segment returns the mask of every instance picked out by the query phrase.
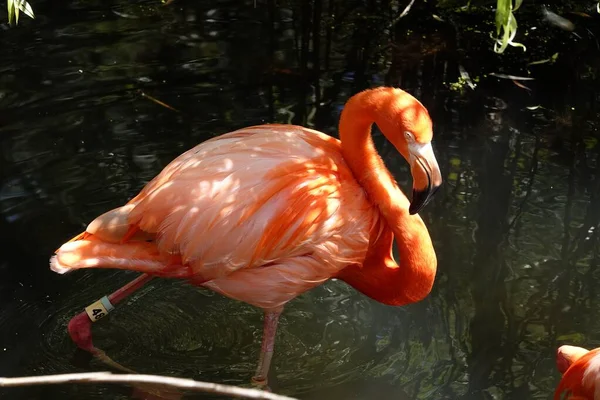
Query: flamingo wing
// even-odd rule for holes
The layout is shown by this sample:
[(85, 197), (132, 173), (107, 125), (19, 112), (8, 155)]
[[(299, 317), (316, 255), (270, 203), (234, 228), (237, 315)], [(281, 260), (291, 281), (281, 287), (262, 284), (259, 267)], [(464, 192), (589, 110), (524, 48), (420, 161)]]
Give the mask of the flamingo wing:
[(300, 127), (287, 125), (263, 125), (239, 130), (204, 142), (175, 159), (128, 204), (128, 223), (156, 236), (156, 243), (161, 254), (179, 254), (183, 265), (189, 266), (200, 282), (226, 276), (241, 268), (261, 266), (274, 263), (280, 259), (309, 255), (320, 260), (332, 275), (345, 265), (362, 262), (366, 253), (371, 229), (377, 224), (378, 214), (348, 169), (341, 154), (339, 141), (319, 132)]

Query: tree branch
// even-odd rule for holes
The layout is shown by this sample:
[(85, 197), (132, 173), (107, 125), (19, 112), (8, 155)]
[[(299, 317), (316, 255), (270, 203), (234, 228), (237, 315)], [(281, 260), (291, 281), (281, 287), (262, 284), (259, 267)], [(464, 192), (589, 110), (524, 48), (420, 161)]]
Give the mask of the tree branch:
[(0, 387), (11, 387), (45, 385), (72, 383), (114, 383), (137, 384), (143, 383), (200, 392), (211, 393), (236, 397), (241, 398), (265, 400), (297, 400), (297, 399), (260, 390), (213, 383), (204, 382), (181, 378), (169, 377), (155, 375), (135, 374), (113, 374), (109, 372), (95, 372), (91, 373), (80, 373), (8, 378), (6, 377), (0, 377)]

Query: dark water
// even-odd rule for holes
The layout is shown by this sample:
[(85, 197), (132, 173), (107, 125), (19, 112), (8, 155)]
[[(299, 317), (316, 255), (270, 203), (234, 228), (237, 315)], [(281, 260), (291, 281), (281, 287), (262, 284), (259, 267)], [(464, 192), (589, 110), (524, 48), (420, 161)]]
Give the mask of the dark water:
[[(66, 332), (66, 322), (87, 305), (135, 277), (135, 273), (95, 270), (59, 276), (49, 271), (48, 258), (54, 249), (105, 210), (123, 204), (176, 155), (205, 139), (245, 126), (265, 122), (292, 122), (335, 134), (339, 113), (347, 97), (361, 89), (384, 84), (400, 86), (419, 97), (430, 110), (435, 126), (435, 147), (446, 184), (422, 214), (431, 230), (440, 263), (434, 291), (424, 302), (400, 308), (387, 307), (366, 298), (340, 282), (331, 282), (289, 303), (281, 319), (271, 382), (273, 391), (305, 399), (548, 399), (558, 381), (553, 352), (563, 343), (593, 347), (600, 346), (599, 296), (600, 150), (597, 127), (600, 60), (596, 39), (587, 19), (577, 20), (580, 38), (541, 23), (532, 2), (521, 10), (522, 26), (537, 27), (518, 38), (529, 46), (527, 52), (510, 48), (502, 57), (492, 53), (490, 8), (464, 13), (422, 5), (392, 27), (402, 7), (393, 1), (257, 1), (177, 1), (163, 8), (158, 0), (116, 1), (32, 1), (38, 19), (21, 21), (20, 27), (2, 30), (0, 72), (0, 377), (107, 370), (101, 363), (80, 361)], [(156, 280), (94, 327), (95, 343), (119, 363), (137, 371), (247, 386), (255, 366), (262, 332), (261, 311), (178, 281)], [(77, 385), (0, 391), (0, 399), (131, 399), (131, 388), (105, 385)], [(376, 142), (389, 168), (406, 189), (411, 183), (405, 163), (380, 135)], [(486, 75), (493, 72), (527, 76), (529, 70), (536, 81), (522, 81), (527, 90), (508, 80)], [(477, 83), (475, 90), (458, 83), (462, 66)], [(558, 61), (526, 67), (528, 62), (545, 59), (559, 52)], [(150, 101), (141, 91), (180, 110), (176, 112)]]

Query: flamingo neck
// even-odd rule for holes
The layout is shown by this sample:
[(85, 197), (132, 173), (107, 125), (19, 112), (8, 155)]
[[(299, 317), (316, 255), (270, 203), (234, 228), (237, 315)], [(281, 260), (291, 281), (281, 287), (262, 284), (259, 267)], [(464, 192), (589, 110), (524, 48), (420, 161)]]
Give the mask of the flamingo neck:
[[(362, 266), (353, 265), (344, 269), (338, 277), (364, 294), (382, 303), (392, 305), (402, 305), (419, 301), (428, 295), (433, 285), (437, 267), (436, 255), (427, 228), (419, 215), (409, 215), (409, 201), (392, 177), (376, 150), (371, 135), (371, 127), (374, 123), (385, 125), (385, 111), (377, 104), (377, 93), (364, 92), (350, 99), (342, 112), (339, 131), (343, 156), (355, 177), (367, 194), (372, 203), (378, 207), (383, 220), (382, 225), (374, 227), (368, 252)], [(397, 264), (392, 255), (392, 248), (394, 237), (397, 244), (401, 262), (401, 267)], [(377, 123), (379, 119), (384, 119), (381, 124)]]

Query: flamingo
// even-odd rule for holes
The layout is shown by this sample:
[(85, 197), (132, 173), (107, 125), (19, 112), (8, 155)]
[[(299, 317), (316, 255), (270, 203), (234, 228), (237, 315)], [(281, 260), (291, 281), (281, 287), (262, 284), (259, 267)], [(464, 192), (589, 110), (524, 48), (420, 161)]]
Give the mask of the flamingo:
[(576, 346), (564, 345), (558, 348), (556, 359), (558, 371), (563, 374), (554, 394), (554, 400), (566, 399), (573, 400), (600, 400), (600, 348), (589, 350)]
[[(264, 311), (262, 344), (257, 368), (251, 382), (266, 386), (279, 316), (288, 301), (332, 278), (340, 279), (372, 299), (387, 305), (399, 306), (420, 301), (430, 293), (436, 275), (437, 259), (428, 230), (418, 213), (430, 200), (443, 181), (432, 147), (432, 122), (426, 108), (410, 94), (398, 88), (380, 87), (357, 93), (348, 100), (341, 114), (339, 125), (340, 140), (315, 130), (293, 125), (268, 124), (244, 128), (205, 141), (174, 159), (127, 204), (104, 213), (91, 222), (83, 232), (61, 246), (50, 259), (50, 268), (58, 273), (84, 268), (112, 268), (138, 271), (144, 273), (109, 296), (105, 296), (74, 317), (68, 324), (68, 332), (77, 346), (92, 353), (97, 352), (92, 342), (91, 323), (103, 317), (119, 303), (154, 277), (186, 279), (191, 284), (210, 289), (230, 298), (248, 303)], [(410, 165), (413, 182), (412, 202), (400, 189), (378, 154), (370, 136), (373, 122)], [(394, 237), (398, 245), (401, 266), (395, 261), (392, 252)]]

